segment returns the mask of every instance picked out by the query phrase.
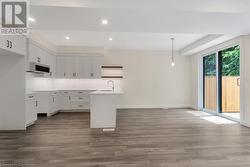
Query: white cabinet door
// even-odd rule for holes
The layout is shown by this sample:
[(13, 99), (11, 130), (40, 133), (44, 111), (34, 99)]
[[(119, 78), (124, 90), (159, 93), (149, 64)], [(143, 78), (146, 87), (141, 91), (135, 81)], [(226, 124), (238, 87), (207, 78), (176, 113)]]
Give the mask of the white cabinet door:
[(29, 44), (28, 59), (29, 62), (35, 62), (45, 64), (44, 61), (44, 54), (41, 48), (37, 45), (30, 41)]
[(81, 78), (91, 78), (95, 79), (97, 78), (101, 78), (101, 67), (103, 63), (103, 56), (86, 56), (82, 57), (82, 65), (83, 77)]
[(66, 91), (62, 91), (60, 95), (60, 106), (61, 108), (59, 109), (66, 110), (70, 110), (71, 108), (71, 96), (70, 92)]
[(32, 124), (37, 120), (38, 104), (38, 103), (34, 97), (34, 95), (27, 95), (29, 96), (25, 102), (25, 113), (26, 123), (26, 127)]
[(66, 62), (65, 58), (61, 56), (57, 56), (56, 61), (56, 70), (57, 68), (56, 72), (57, 78), (65, 78), (66, 77), (65, 68), (66, 67), (64, 67)]
[(63, 56), (58, 56), (57, 59), (57, 77), (60, 78), (73, 78), (73, 74), (75, 70), (73, 69), (76, 67), (73, 67), (74, 61), (71, 57)]
[(101, 78), (101, 67), (103, 63), (103, 56), (58, 56), (57, 59), (57, 77), (60, 78), (70, 78), (74, 79), (77, 78), (85, 78), (89, 79), (91, 78), (95, 79), (97, 78)]
[(38, 62), (39, 52), (38, 54), (39, 50), (38, 52), (38, 47), (32, 43), (30, 41), (29, 46), (28, 50), (29, 48), (28, 55), (28, 62)]
[(57, 59), (57, 77), (60, 78), (82, 78), (82, 68), (81, 57), (75, 56), (58, 56)]
[(92, 69), (91, 71), (92, 67), (92, 61), (91, 57), (87, 56), (83, 56), (85, 57), (82, 57), (82, 78), (91, 78), (91, 77)]
[(27, 53), (27, 41), (26, 37), (17, 35), (18, 36), (14, 35), (1, 35), (0, 38), (0, 48), (2, 48), (2, 49), (17, 53), (21, 55), (26, 55)]
[(65, 67), (66, 78), (74, 78), (75, 76), (76, 67), (75, 66), (75, 61), (74, 57), (65, 57), (65, 64), (64, 69)]
[(73, 78), (82, 78), (83, 73), (82, 72), (82, 57), (78, 56), (76, 56), (72, 59), (75, 59), (72, 61), (74, 61), (72, 65), (73, 67), (74, 65), (73, 70)]
[(51, 71), (50, 76), (54, 78), (55, 76), (56, 78), (56, 56), (52, 54), (49, 54), (50, 58), (50, 65), (49, 63), (50, 67), (50, 73)]
[(94, 78), (98, 79), (101, 78), (101, 73), (103, 62), (103, 57), (101, 56), (93, 56), (92, 59), (92, 70), (91, 77)]
[(56, 76), (56, 56), (48, 52), (46, 55), (46, 61), (47, 61), (46, 65), (49, 65), (50, 69), (50, 73), (48, 74), (43, 75), (46, 77), (52, 78)]

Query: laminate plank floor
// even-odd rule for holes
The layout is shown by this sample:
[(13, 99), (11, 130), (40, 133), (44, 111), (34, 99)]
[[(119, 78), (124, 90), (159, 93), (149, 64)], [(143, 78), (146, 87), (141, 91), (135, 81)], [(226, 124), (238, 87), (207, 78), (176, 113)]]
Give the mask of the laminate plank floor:
[(0, 132), (0, 167), (18, 166), (31, 167), (83, 167), (87, 166), (102, 167), (135, 167), (139, 166), (154, 167), (250, 167), (250, 129), (237, 124), (214, 124), (188, 112), (188, 109), (132, 109), (128, 110), (119, 110), (117, 117), (117, 128), (115, 132), (103, 132), (98, 129), (93, 130), (89, 128), (89, 113), (60, 113), (54, 116), (40, 118), (35, 125), (31, 126), (26, 132), (19, 131), (11, 132)]

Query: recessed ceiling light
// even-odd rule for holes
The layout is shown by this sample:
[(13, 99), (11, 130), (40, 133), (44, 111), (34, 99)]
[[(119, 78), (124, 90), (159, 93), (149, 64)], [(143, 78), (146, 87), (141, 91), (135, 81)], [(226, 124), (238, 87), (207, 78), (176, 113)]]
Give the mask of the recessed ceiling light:
[(112, 41), (114, 39), (111, 37), (110, 36), (109, 41)]
[(102, 24), (105, 25), (109, 24), (108, 23), (108, 20), (104, 19), (103, 21), (102, 19)]
[(65, 39), (68, 40), (71, 38), (68, 36), (66, 36)]
[(31, 17), (30, 18), (29, 16), (28, 21), (33, 22), (35, 22), (35, 19)]

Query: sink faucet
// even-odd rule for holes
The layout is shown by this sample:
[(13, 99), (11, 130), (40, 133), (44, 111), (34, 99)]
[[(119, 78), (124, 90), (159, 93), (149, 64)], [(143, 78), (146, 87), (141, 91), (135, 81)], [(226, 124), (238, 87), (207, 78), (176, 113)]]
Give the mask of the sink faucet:
[(114, 81), (113, 80), (109, 80), (107, 83), (109, 86), (109, 83), (112, 83), (112, 90), (114, 93)]

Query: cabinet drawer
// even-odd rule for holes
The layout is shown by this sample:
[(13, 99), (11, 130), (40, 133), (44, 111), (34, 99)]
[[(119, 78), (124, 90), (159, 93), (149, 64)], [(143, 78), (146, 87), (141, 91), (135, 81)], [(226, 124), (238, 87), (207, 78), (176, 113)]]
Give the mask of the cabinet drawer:
[(90, 104), (85, 102), (72, 102), (71, 106), (73, 110), (74, 109), (89, 109), (90, 108)]
[(72, 96), (71, 99), (71, 101), (76, 101), (89, 102), (89, 98), (86, 96)]
[(26, 94), (25, 100), (36, 100), (36, 98), (35, 94)]
[(56, 91), (52, 91), (54, 92), (51, 92), (52, 97), (53, 96), (57, 96), (59, 93)]

